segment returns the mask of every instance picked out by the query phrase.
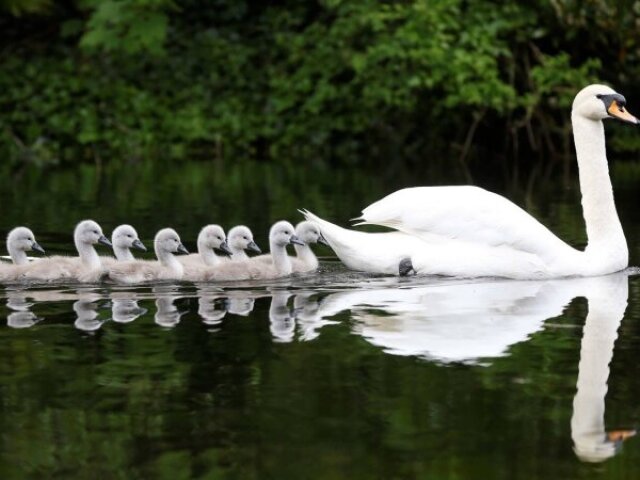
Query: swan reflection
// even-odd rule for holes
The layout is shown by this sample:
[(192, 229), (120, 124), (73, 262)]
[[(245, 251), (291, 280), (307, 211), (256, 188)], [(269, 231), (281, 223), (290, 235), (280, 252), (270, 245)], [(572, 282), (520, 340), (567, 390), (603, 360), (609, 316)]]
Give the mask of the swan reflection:
[(571, 434), (576, 454), (581, 461), (595, 462), (604, 461), (618, 452), (624, 440), (635, 435), (633, 430), (606, 431), (604, 422), (605, 402), (610, 363), (618, 330), (627, 305), (629, 272), (600, 277), (543, 281), (492, 281), (428, 286), (409, 289), (383, 289), (339, 292), (326, 296), (321, 303), (317, 315), (324, 318), (331, 317), (345, 310), (350, 310), (355, 332), (390, 354), (419, 356), (444, 363), (461, 362), (472, 364), (507, 354), (512, 345), (526, 340), (542, 328), (545, 320), (561, 315), (565, 307), (576, 297), (585, 297), (588, 301), (588, 312), (582, 337), (578, 378), (571, 422)]
[(494, 280), (481, 282), (452, 282), (412, 288), (345, 291), (329, 295), (322, 300), (318, 313), (321, 318), (331, 317), (345, 310), (351, 310), (351, 317), (355, 322), (355, 331), (374, 345), (382, 347), (385, 352), (397, 355), (413, 355), (445, 363), (452, 362), (477, 363), (486, 357), (498, 357), (504, 355), (511, 345), (525, 340), (533, 333), (541, 329), (546, 319), (560, 315), (565, 307), (577, 294), (578, 285), (568, 281), (527, 281)]
[(621, 448), (623, 441), (635, 435), (635, 430), (617, 430), (606, 432), (605, 427), (605, 399), (608, 388), (607, 383), (610, 371), (609, 365), (613, 356), (615, 342), (618, 336), (618, 330), (624, 315), (627, 304), (628, 292), (627, 275), (618, 274), (605, 277), (593, 285), (591, 290), (585, 295), (588, 299), (589, 307), (583, 331), (581, 344), (577, 391), (573, 403), (573, 414), (571, 420), (571, 431), (575, 452), (579, 459), (586, 462), (601, 462), (615, 455)]

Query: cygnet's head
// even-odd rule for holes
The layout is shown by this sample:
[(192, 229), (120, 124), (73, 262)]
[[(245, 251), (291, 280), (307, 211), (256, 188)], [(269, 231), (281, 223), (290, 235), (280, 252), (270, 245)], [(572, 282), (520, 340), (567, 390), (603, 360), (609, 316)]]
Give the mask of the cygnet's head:
[(280, 221), (271, 226), (269, 237), (271, 245), (284, 246), (291, 244), (305, 245), (295, 234), (293, 226), (288, 221)]
[(21, 252), (36, 251), (44, 254), (45, 252), (43, 248), (36, 242), (34, 234), (29, 228), (23, 227), (16, 227), (8, 233), (7, 242), (7, 249), (10, 255), (14, 252), (23, 251)]
[(626, 101), (624, 97), (606, 85), (593, 84), (582, 89), (576, 96), (573, 103), (572, 112), (573, 115), (579, 115), (592, 120), (603, 120), (609, 118), (613, 118), (636, 125), (640, 124), (640, 121), (626, 110)]
[(253, 239), (253, 235), (250, 229), (244, 225), (240, 225), (232, 228), (229, 232), (228, 239), (228, 243), (233, 250), (249, 250), (259, 254), (261, 250)]
[(84, 220), (77, 225), (74, 232), (74, 237), (76, 244), (94, 245), (99, 243), (109, 247), (112, 246), (111, 242), (105, 237), (100, 226), (94, 220)]
[(146, 248), (139, 239), (136, 230), (130, 225), (119, 225), (113, 232), (111, 240), (113, 244), (114, 248), (127, 249), (135, 248), (146, 252)]
[(222, 227), (214, 224), (203, 227), (198, 236), (198, 246), (202, 245), (206, 248), (212, 249), (225, 255), (231, 255), (232, 253), (228, 246), (225, 233)]
[(176, 253), (187, 254), (189, 253), (182, 243), (179, 236), (175, 230), (170, 228), (166, 228), (159, 231), (155, 236), (154, 243), (155, 250), (158, 257), (162, 254), (167, 253)]
[(297, 224), (295, 231), (296, 235), (300, 240), (306, 244), (320, 243), (327, 246), (329, 245), (325, 238), (322, 235), (318, 226), (314, 223), (310, 221), (305, 220)]

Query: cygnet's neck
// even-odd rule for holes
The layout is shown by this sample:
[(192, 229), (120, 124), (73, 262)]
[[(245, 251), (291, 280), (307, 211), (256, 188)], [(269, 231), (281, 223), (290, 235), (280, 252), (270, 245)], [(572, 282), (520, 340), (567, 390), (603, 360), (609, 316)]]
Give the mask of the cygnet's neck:
[(583, 214), (585, 220), (588, 239), (587, 252), (598, 257), (614, 258), (618, 261), (624, 263), (621, 268), (626, 266), (628, 259), (628, 252), (626, 240), (616, 210), (606, 154), (604, 126), (602, 120), (591, 120), (579, 114), (572, 114), (572, 120), (575, 145), (579, 170), (579, 178), (582, 197)]
[(113, 248), (115, 256), (118, 261), (130, 261), (135, 259), (129, 248), (116, 246), (115, 247), (115, 243)]
[(202, 239), (198, 239), (198, 252), (202, 259), (205, 264), (209, 266), (214, 266), (220, 264), (220, 259), (215, 253), (213, 249), (206, 244), (206, 240)]
[(158, 259), (163, 266), (173, 271), (177, 277), (182, 277), (184, 270), (182, 265), (176, 258), (173, 253), (160, 248), (156, 247), (155, 252)]
[(282, 245), (274, 241), (270, 241), (270, 250), (274, 267), (275, 267), (277, 272), (281, 275), (289, 275), (292, 273), (292, 269), (291, 262), (287, 253), (286, 249), (286, 245)]
[(89, 243), (82, 242), (77, 239), (74, 239), (75, 245), (82, 263), (89, 268), (94, 269), (101, 268), (102, 265), (99, 257), (93, 245)]
[(237, 247), (230, 246), (232, 253), (231, 259), (236, 260), (246, 260), (250, 257), (246, 254), (245, 250)]
[(7, 249), (9, 254), (14, 264), (19, 265), (23, 265), (28, 263), (28, 258), (27, 253), (23, 250), (15, 246), (8, 242)]
[(312, 250), (307, 242), (305, 242), (305, 245), (294, 244), (294, 250), (295, 248), (297, 258), (302, 261), (306, 265), (314, 269), (318, 267), (318, 260), (316, 256)]

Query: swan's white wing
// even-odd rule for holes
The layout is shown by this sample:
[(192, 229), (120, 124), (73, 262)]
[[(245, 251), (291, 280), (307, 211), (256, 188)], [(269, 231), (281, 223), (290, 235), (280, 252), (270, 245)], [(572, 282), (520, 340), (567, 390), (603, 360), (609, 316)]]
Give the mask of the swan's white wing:
[(501, 196), (473, 186), (451, 186), (449, 187), (420, 187), (403, 189), (393, 193), (364, 209), (361, 219), (363, 224), (372, 224), (390, 227), (421, 238), (436, 235), (451, 239), (457, 239), (489, 246), (507, 246), (514, 249), (541, 255), (551, 252), (555, 256), (567, 249), (573, 250), (538, 221), (518, 206)]

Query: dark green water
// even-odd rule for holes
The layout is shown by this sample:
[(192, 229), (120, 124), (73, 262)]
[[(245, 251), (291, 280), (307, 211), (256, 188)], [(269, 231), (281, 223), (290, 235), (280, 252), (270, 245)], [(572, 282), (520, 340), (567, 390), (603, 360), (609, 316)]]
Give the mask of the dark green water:
[[(539, 282), (479, 280), (375, 278), (345, 271), (324, 249), (318, 252), (325, 256), (320, 273), (265, 283), (196, 286), (187, 284), (132, 288), (78, 285), (0, 290), (0, 474), (0, 478), (181, 479), (545, 479), (640, 479), (640, 438), (619, 439), (640, 424), (640, 278), (631, 271), (601, 278)], [(43, 174), (28, 172), (0, 185), (1, 233), (18, 224), (28, 224), (48, 251), (72, 252), (69, 233), (79, 218), (94, 217), (108, 232), (119, 223), (132, 223), (147, 242), (158, 228), (175, 225), (190, 248), (201, 225), (248, 223), (264, 246), (269, 222), (283, 217), (297, 222), (296, 207), (306, 207), (344, 224), (369, 202), (402, 185), (456, 182), (443, 173), (343, 172), (307, 165), (278, 168), (254, 164), (224, 165), (192, 164), (168, 168), (139, 165), (100, 172), (95, 167)], [(504, 181), (490, 178), (481, 184), (511, 196), (574, 245), (585, 242), (578, 193), (553, 176), (528, 189), (503, 188)], [(613, 169), (616, 198), (635, 266), (640, 262), (640, 222), (635, 192), (640, 185), (635, 166), (622, 164)]]

